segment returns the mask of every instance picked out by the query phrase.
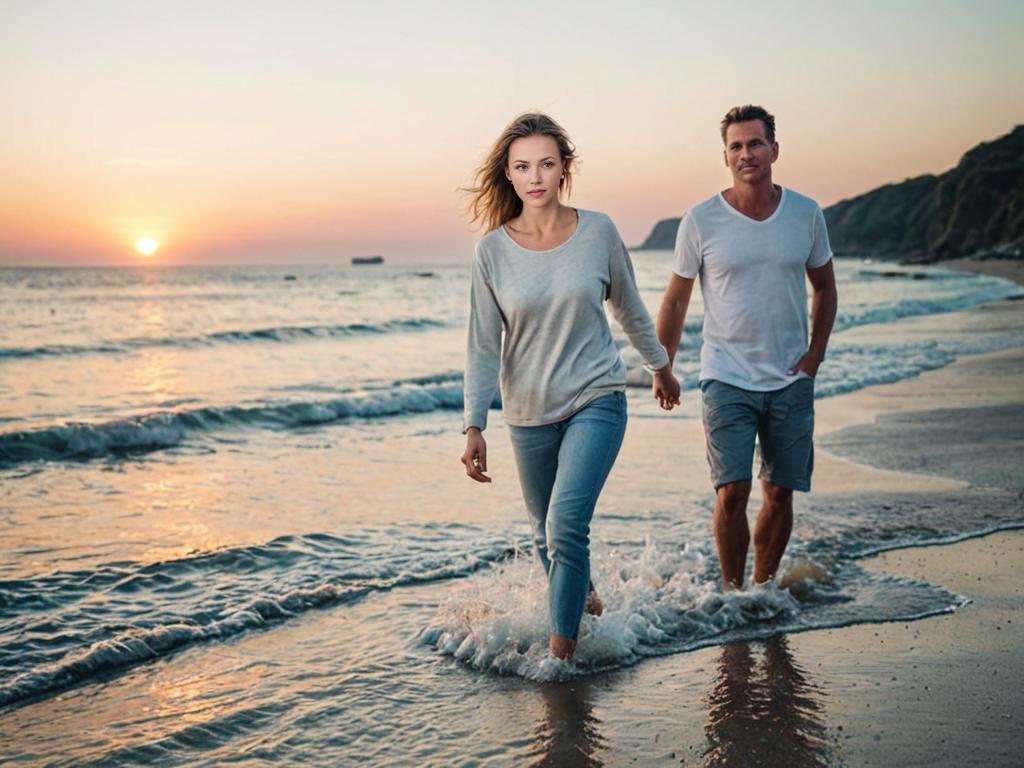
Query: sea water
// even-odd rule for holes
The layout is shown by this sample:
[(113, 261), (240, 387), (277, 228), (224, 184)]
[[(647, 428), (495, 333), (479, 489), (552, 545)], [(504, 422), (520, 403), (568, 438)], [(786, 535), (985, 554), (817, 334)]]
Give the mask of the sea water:
[[(481, 687), (514, 696), (536, 681), (578, 680), (660, 655), (791, 631), (926, 616), (954, 609), (964, 600), (939, 586), (864, 572), (857, 560), (885, 548), (940, 542), (1019, 524), (1019, 510), (994, 504), (935, 510), (810, 502), (815, 514), (799, 516), (789, 556), (822, 566), (830, 578), (785, 591), (772, 586), (722, 594), (708, 521), (710, 495), (702, 477), (689, 483), (630, 475), (632, 486), (610, 484), (594, 521), (593, 570), (607, 609), (600, 621), (585, 616), (576, 661), (566, 664), (548, 658), (545, 583), (529, 551), (528, 530), (510, 465), (501, 468), (492, 493), (471, 485), (458, 462), (469, 269), (464, 264), (438, 266), (1, 269), (0, 280), (0, 756), (28, 763), (343, 762), (354, 755), (379, 764), (448, 764), (482, 749), (501, 765), (515, 745), (494, 746), (478, 696)], [(968, 309), (1022, 294), (1008, 281), (942, 269), (838, 260), (841, 308), (816, 393), (820, 399), (940, 368), (956, 357), (1022, 346), (1010, 332), (927, 338), (899, 332), (901, 319)], [(630, 419), (698, 418), (693, 406), (666, 418), (650, 399), (638, 357), (616, 328), (630, 375)], [(677, 365), (686, 401), (694, 403), (702, 306), (696, 292)], [(653, 314), (669, 274), (670, 253), (637, 252), (634, 259), (640, 290)], [(872, 343), (844, 341), (844, 333), (870, 323), (887, 330)], [(497, 458), (508, 441), (497, 410), (488, 434)], [(534, 703), (496, 715), (506, 726), (520, 716), (527, 734)]]

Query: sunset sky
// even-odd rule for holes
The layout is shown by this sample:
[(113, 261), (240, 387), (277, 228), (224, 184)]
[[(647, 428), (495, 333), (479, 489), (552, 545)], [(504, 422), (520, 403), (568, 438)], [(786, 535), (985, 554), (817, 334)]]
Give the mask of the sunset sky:
[[(1009, 1), (759, 2), (489, 2), (485, 0), (338, 2), (94, 0), (0, 0), (0, 264), (347, 263), (351, 256), (380, 253), (393, 262), (468, 260), (477, 233), (468, 228), (458, 191), (509, 118), (526, 109), (546, 110), (568, 129), (583, 161), (571, 203), (611, 214), (629, 245), (640, 242), (659, 218), (675, 215), (728, 184), (717, 121), (735, 103), (761, 103), (775, 113), (781, 150), (775, 180), (829, 204), (882, 184), (954, 166), (964, 151), (1023, 122), (1024, 2)], [(147, 236), (160, 245), (152, 256), (140, 256), (135, 245)]]

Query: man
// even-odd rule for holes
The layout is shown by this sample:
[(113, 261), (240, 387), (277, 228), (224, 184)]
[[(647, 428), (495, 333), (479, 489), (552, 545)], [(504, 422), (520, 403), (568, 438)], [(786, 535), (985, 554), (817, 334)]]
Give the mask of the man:
[[(772, 166), (779, 156), (773, 116), (761, 107), (749, 105), (730, 109), (721, 123), (725, 163), (732, 175), (733, 186), (688, 210), (679, 224), (672, 275), (658, 314), (657, 336), (673, 358), (678, 348), (695, 277), (700, 276), (705, 313), (700, 377), (708, 459), (717, 495), (713, 523), (724, 589), (742, 589), (750, 536), (745, 510), (751, 489), (755, 436), (760, 444), (762, 502), (754, 531), (754, 583), (773, 580), (792, 531), (792, 491), (809, 491), (813, 462), (814, 378), (824, 358), (837, 307), (837, 292), (823, 212), (815, 201), (773, 183)], [(813, 289), (809, 341), (805, 273)], [(660, 391), (656, 383), (654, 396), (671, 403), (677, 394)]]

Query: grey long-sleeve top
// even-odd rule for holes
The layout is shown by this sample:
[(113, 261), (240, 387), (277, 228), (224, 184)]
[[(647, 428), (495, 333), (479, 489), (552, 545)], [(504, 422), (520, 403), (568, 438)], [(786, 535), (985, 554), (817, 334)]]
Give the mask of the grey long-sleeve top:
[(603, 303), (609, 301), (616, 319), (650, 368), (659, 369), (668, 363), (668, 355), (657, 339), (651, 319), (639, 295), (629, 255), (611, 219), (605, 214), (579, 209), (576, 231), (565, 243), (547, 251), (532, 251), (517, 244), (501, 226), (478, 242), (472, 268), (471, 305), (464, 390), (465, 427), (487, 428), (487, 413), (500, 380), (505, 423), (516, 426), (535, 426), (561, 421), (601, 395), (625, 389), (626, 368), (615, 345)]

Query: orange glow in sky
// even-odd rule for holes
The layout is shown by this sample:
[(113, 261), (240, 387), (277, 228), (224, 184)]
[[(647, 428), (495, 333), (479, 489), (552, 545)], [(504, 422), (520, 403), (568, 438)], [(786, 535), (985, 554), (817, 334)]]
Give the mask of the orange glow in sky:
[(827, 205), (877, 186), (953, 167), (965, 151), (1024, 122), (1024, 93), (1016, 80), (1024, 67), (1024, 4), (996, 0), (833, 3), (713, 3), (660, 0), (639, 4), (566, 0), (553, 15), (551, 4), (529, 0), (507, 7), (460, 0), (444, 3), (345, 3), (310, 0), (298, 14), (281, 5), (225, 1), (201, 6), (122, 2), (53, 4), (11, 0), (0, 13), (0, 264), (138, 264), (141, 238), (153, 239), (160, 263), (332, 262), (376, 252), (398, 261), (467, 261), (478, 233), (468, 228), (459, 191), (504, 125), (521, 110), (546, 110), (568, 129), (582, 161), (571, 204), (610, 213), (629, 245), (641, 242), (658, 219), (676, 215), (730, 183), (722, 161), (718, 122), (730, 106), (760, 102), (776, 115), (781, 153), (774, 177)]

